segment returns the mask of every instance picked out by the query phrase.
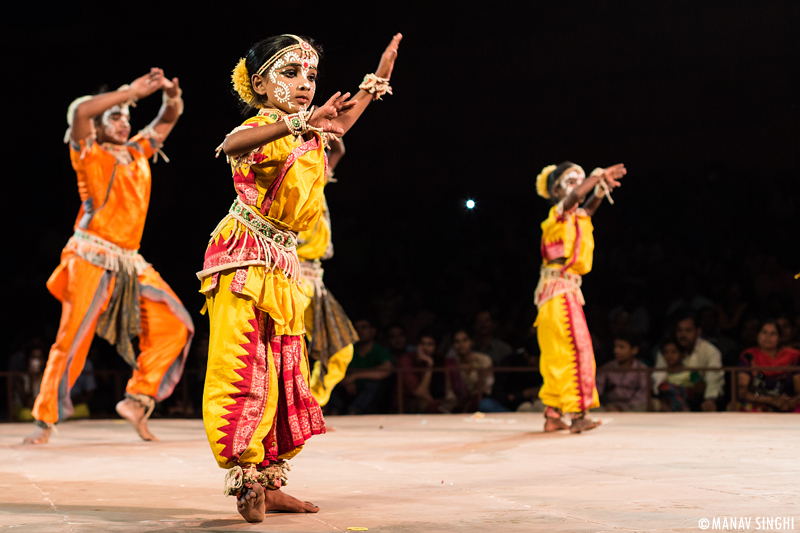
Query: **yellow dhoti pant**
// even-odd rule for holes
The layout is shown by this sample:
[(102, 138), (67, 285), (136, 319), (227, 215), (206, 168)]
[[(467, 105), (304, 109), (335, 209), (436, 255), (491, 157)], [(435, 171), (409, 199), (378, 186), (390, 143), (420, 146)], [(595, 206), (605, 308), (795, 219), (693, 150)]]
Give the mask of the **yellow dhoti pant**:
[(321, 410), (308, 388), (309, 368), (302, 326), (303, 297), (298, 288), (275, 280), (280, 274), (265, 274), (264, 267), (252, 267), (226, 271), (202, 281), (210, 322), (209, 355), (203, 399), (203, 417), (208, 439), (219, 466), (225, 469), (240, 465), (268, 466), (273, 463), (294, 457), (312, 435), (324, 433), (325, 427)]
[(576, 413), (600, 406), (595, 383), (595, 363), (592, 343), (579, 297), (575, 292), (565, 292), (554, 297), (540, 305), (536, 324), (538, 340), (541, 352), (540, 361), (540, 371), (544, 382), (539, 392), (539, 397), (545, 405), (561, 410), (566, 413)]

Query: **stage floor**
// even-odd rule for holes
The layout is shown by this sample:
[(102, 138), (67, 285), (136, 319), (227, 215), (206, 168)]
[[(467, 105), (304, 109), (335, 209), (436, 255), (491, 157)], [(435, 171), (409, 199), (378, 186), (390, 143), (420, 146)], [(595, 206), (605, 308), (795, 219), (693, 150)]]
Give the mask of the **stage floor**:
[(247, 525), (236, 513), (234, 499), (222, 495), (223, 470), (215, 467), (200, 420), (155, 420), (151, 425), (161, 442), (143, 443), (123, 421), (85, 421), (64, 423), (48, 445), (20, 446), (31, 425), (0, 424), (0, 531), (29, 532), (142, 531), (347, 531), (347, 527), (365, 527), (371, 532), (662, 531), (698, 530), (701, 518), (750, 517), (753, 531), (758, 517), (794, 517), (800, 530), (800, 493), (799, 472), (800, 416), (773, 414), (605, 414), (605, 426), (581, 435), (541, 433), (542, 415), (509, 413), (477, 419), (466, 415), (330, 417), (326, 422), (337, 430), (313, 438), (294, 461), (287, 492), (321, 506), (316, 515), (269, 515), (262, 525)]

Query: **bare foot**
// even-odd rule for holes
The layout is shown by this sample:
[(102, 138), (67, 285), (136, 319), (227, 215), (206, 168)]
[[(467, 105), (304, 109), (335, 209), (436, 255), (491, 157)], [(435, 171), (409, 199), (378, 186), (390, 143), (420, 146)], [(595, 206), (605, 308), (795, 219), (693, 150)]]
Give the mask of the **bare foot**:
[(23, 444), (43, 444), (48, 442), (51, 435), (52, 435), (53, 429), (49, 427), (42, 427), (36, 424), (34, 431), (23, 439)]
[(544, 432), (552, 432), (562, 430), (570, 429), (570, 426), (564, 422), (562, 418), (546, 418), (544, 426)]
[(285, 493), (280, 489), (270, 489), (266, 491), (265, 502), (265, 511), (293, 512), (294, 513), (318, 513), (319, 507), (309, 502), (305, 502), (301, 501), (296, 498)]
[(151, 433), (147, 427), (146, 408), (137, 401), (127, 398), (117, 403), (116, 408), (117, 413), (123, 418), (127, 420), (134, 428), (142, 439), (146, 441), (156, 441), (159, 439)]
[(570, 427), (570, 432), (576, 434), (596, 428), (602, 424), (602, 420), (597, 420), (593, 419), (587, 415), (575, 418), (573, 418), (572, 423)]
[(246, 521), (252, 523), (263, 522), (265, 517), (265, 491), (259, 483), (254, 483), (251, 489), (245, 488), (244, 491), (237, 501), (237, 507), (238, 511)]

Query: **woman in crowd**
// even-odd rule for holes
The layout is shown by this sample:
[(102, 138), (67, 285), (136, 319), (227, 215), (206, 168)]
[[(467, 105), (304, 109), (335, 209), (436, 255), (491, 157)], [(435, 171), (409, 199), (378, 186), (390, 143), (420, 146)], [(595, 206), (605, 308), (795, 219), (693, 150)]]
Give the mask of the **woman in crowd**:
[[(734, 406), (734, 410), (753, 412), (800, 412), (800, 373), (794, 373), (778, 370), (753, 370), (749, 372), (739, 372), (737, 380), (739, 404)], [(739, 364), (743, 367), (796, 367), (800, 359), (800, 351), (780, 344), (781, 332), (778, 320), (765, 320), (760, 326), (757, 337), (757, 346), (747, 349), (741, 355)]]
[(445, 358), (445, 397), (440, 407), (442, 412), (468, 412), (488, 410), (481, 404), (486, 401), (494, 402), (490, 397), (494, 381), (493, 367), (491, 358), (487, 355), (473, 350), (473, 341), (468, 331), (463, 328), (455, 331), (453, 335), (453, 345), (451, 350)]
[(619, 180), (627, 173), (622, 163), (605, 169), (595, 169), (587, 179), (581, 167), (572, 162), (545, 167), (536, 179), (537, 193), (554, 204), (542, 226), (541, 250), (543, 261), (534, 300), (538, 308), (536, 324), (541, 353), (540, 368), (544, 382), (538, 394), (545, 407), (545, 432), (567, 429), (574, 433), (595, 428), (600, 424), (588, 416), (589, 409), (600, 406), (595, 385), (595, 360), (591, 338), (582, 308), (584, 301), (580, 288), (583, 276), (591, 271), (594, 249), (593, 228), (591, 218), (609, 190), (619, 186)]
[(289, 469), (285, 462), (298, 454), (310, 436), (326, 432), (320, 408), (309, 389), (309, 365), (306, 353), (304, 314), (307, 298), (301, 290), (297, 241), (298, 233), (313, 228), (322, 214), (326, 167), (325, 147), (331, 135), (345, 135), (373, 99), (391, 92), (389, 81), (402, 35), (397, 34), (383, 53), (376, 73), (366, 75), (354, 100), (338, 92), (317, 109), (310, 107), (315, 94), (321, 49), (309, 39), (287, 34), (271, 37), (255, 43), (233, 70), (233, 86), (246, 109), (259, 111), (229, 134), (218, 150), (224, 151), (231, 163), (236, 200), (212, 234), (199, 277), (210, 320), (209, 356), (204, 391), (203, 416), (209, 442), (219, 466), (227, 470), (224, 493), (237, 496), (238, 512), (249, 522), (263, 522), (266, 511), (317, 512), (319, 507), (281, 492)]

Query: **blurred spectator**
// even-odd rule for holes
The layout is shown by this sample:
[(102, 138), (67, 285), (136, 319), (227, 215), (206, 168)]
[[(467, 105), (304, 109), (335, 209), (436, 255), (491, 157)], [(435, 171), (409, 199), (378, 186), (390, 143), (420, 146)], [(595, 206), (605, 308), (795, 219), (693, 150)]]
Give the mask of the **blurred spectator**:
[(543, 381), (538, 369), (540, 352), (534, 329), (533, 334), (527, 338), (523, 347), (505, 358), (499, 366), (505, 367), (526, 368), (535, 370), (519, 372), (496, 372), (495, 381), (492, 392), (492, 397), (508, 411), (518, 411), (523, 404), (522, 410), (529, 411), (534, 409), (533, 404), (538, 401), (538, 393)]
[(720, 330), (730, 335), (736, 335), (741, 326), (742, 321), (748, 308), (748, 303), (743, 299), (740, 285), (734, 281), (729, 287), (727, 292), (726, 301), (723, 305), (718, 305), (717, 307), (719, 314), (719, 322)]
[(386, 329), (386, 341), (388, 349), (392, 357), (393, 363), (397, 364), (398, 360), (406, 354), (414, 352), (414, 347), (407, 344), (407, 337), (404, 328), (401, 324), (396, 322), (389, 325)]
[[(739, 404), (731, 406), (733, 410), (753, 412), (800, 412), (800, 375), (782, 371), (754, 370), (750, 372), (740, 372), (737, 379)], [(797, 366), (800, 361), (800, 351), (790, 347), (780, 347), (781, 331), (778, 320), (766, 320), (762, 324), (758, 334), (758, 345), (744, 351), (741, 355), (740, 365), (744, 367), (766, 367)]]
[(700, 373), (686, 369), (683, 363), (684, 355), (676, 340), (670, 339), (663, 343), (660, 351), (666, 364), (666, 370), (664, 380), (657, 387), (657, 393), (661, 403), (661, 410), (667, 412), (673, 412), (690, 411), (692, 406), (698, 404), (702, 401), (705, 388), (705, 383)]
[(401, 317), (400, 322), (403, 326), (407, 336), (412, 339), (419, 339), (422, 330), (431, 326), (435, 323), (436, 317), (427, 307), (420, 289), (411, 287), (406, 303), (407, 312)]
[(487, 355), (473, 350), (473, 341), (465, 328), (455, 330), (453, 337), (453, 347), (444, 360), (447, 369), (445, 375), (445, 397), (440, 407), (442, 412), (472, 412), (478, 410), (490, 412), (505, 411), (504, 407), (489, 397), (494, 383), (493, 367), (491, 358)]
[(614, 308), (609, 311), (609, 319), (612, 335), (622, 335), (629, 332), (634, 334), (640, 343), (644, 342), (647, 338), (650, 328), (650, 321), (649, 314), (643, 303), (641, 292), (641, 287), (637, 284), (630, 282), (628, 284), (622, 304)]
[(748, 315), (743, 320), (740, 335), (740, 346), (752, 346), (757, 345), (757, 337), (760, 326), (760, 321), (755, 315)]
[[(677, 312), (674, 318), (674, 337), (683, 356), (682, 364), (686, 369), (705, 368), (722, 368), (721, 352), (712, 344), (701, 337), (702, 331), (699, 326), (697, 316), (690, 308)], [(710, 370), (702, 372), (705, 389), (702, 401), (696, 399), (691, 406), (693, 410), (712, 411), (717, 410), (717, 402), (723, 393), (724, 383), (724, 372)], [(660, 385), (666, 380), (666, 372), (654, 372), (652, 376), (656, 393), (658, 394)], [(657, 353), (656, 368), (661, 369), (666, 369), (668, 365), (662, 352)]]
[(702, 337), (713, 344), (721, 353), (724, 366), (734, 366), (738, 364), (739, 348), (738, 344), (732, 339), (721, 333), (718, 320), (719, 314), (718, 308), (713, 306), (706, 306), (699, 311), (699, 326), (702, 331)]
[(38, 394), (41, 385), (46, 358), (46, 353), (44, 345), (38, 342), (34, 342), (25, 349), (25, 363), (24, 374), (16, 376), (12, 381), (12, 411), (16, 420), (22, 422), (34, 421), (31, 413), (35, 399)]
[(699, 293), (697, 275), (690, 273), (684, 277), (681, 295), (670, 304), (667, 309), (667, 316), (670, 316), (679, 311), (685, 309), (690, 309), (696, 312), (702, 308), (708, 306), (714, 306), (713, 302)]
[(596, 384), (602, 407), (606, 411), (628, 412), (626, 411), (642, 412), (646, 410), (649, 393), (647, 374), (639, 371), (625, 372), (619, 372), (623, 370), (635, 370), (648, 368), (637, 357), (640, 347), (639, 337), (633, 333), (620, 333), (615, 336), (613, 346), (614, 360), (603, 365), (597, 375)]
[(495, 365), (499, 364), (503, 359), (512, 354), (513, 350), (507, 343), (495, 337), (496, 323), (490, 311), (486, 310), (482, 310), (476, 314), (473, 326), (474, 335), (473, 339), (476, 350), (489, 356)]
[(800, 343), (795, 339), (795, 335), (793, 323), (787, 315), (781, 315), (776, 319), (781, 334), (779, 343), (780, 347), (788, 347), (796, 349), (800, 349)]
[(434, 358), (437, 349), (438, 341), (431, 329), (423, 329), (420, 335), (416, 351), (411, 353), (407, 351), (395, 360), (396, 368), (408, 371), (399, 373), (399, 384), (403, 389), (403, 413), (424, 413), (431, 412), (436, 408), (436, 403), (431, 394), (430, 386), (433, 372)]
[(353, 358), (348, 367), (346, 375), (342, 381), (336, 386), (332, 392), (328, 407), (329, 414), (365, 414), (377, 412), (388, 400), (389, 389), (384, 381), (391, 375), (392, 365), (392, 356), (388, 350), (375, 342), (376, 330), (375, 324), (371, 319), (363, 318), (355, 321), (354, 326), (360, 339), (355, 346)]

